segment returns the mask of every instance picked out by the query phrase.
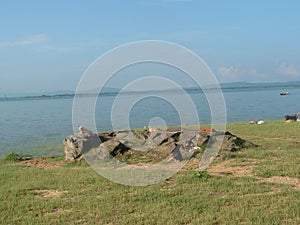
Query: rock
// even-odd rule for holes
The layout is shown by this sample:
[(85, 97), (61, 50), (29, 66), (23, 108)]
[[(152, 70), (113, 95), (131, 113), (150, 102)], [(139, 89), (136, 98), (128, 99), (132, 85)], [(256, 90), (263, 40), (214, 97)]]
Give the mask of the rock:
[(250, 123), (248, 124), (257, 124), (257, 121), (253, 120), (252, 120), (248, 122)]
[(205, 132), (199, 132), (199, 136), (197, 144), (199, 146), (206, 145), (208, 142), (210, 137), (209, 133)]
[(82, 155), (81, 154), (81, 149), (79, 148), (77, 140), (75, 136), (66, 136), (68, 137), (64, 138), (63, 145), (64, 143), (65, 160), (67, 161), (71, 161), (80, 160)]
[(68, 161), (74, 161), (81, 160), (83, 154), (90, 160), (102, 159), (114, 157), (121, 158), (129, 158), (133, 153), (137, 157), (147, 158), (148, 162), (156, 162), (161, 161), (167, 158), (181, 161), (189, 158), (195, 149), (199, 149), (199, 146), (203, 147), (207, 146), (212, 148), (221, 146), (221, 150), (234, 152), (243, 149), (241, 148), (258, 147), (251, 142), (242, 139), (228, 132), (222, 132), (209, 130), (209, 132), (200, 131), (182, 130), (173, 128), (173, 131), (162, 131), (158, 129), (138, 131), (126, 131), (110, 132), (95, 134), (81, 126), (79, 133), (71, 136), (67, 136), (64, 140), (65, 159)]
[(180, 150), (182, 149), (182, 145), (176, 145), (175, 149), (172, 151), (172, 157), (174, 160), (181, 161), (183, 160), (183, 158)]
[(122, 155), (127, 151), (130, 149), (127, 147), (119, 141), (115, 139), (111, 139), (101, 144), (101, 146), (113, 156)]
[(176, 146), (176, 145), (172, 138), (171, 140), (169, 137), (168, 141), (166, 141), (160, 145), (159, 145), (155, 147), (150, 151), (146, 154), (152, 158), (156, 160), (154, 161), (159, 161), (164, 159), (166, 158), (175, 150)]
[(213, 128), (209, 127), (202, 127), (200, 128), (200, 132), (212, 133), (217, 131)]
[(65, 161), (78, 161), (82, 159), (83, 154), (95, 149), (99, 148), (101, 142), (100, 139), (97, 134), (95, 134), (82, 126), (79, 126), (79, 128), (80, 132), (74, 135), (68, 136), (63, 140), (65, 156)]
[(226, 131), (223, 137), (222, 135), (217, 133), (217, 134), (212, 136), (212, 143), (218, 143), (222, 142), (221, 146), (221, 150), (233, 152), (238, 151), (244, 148), (258, 147), (257, 145), (251, 142), (238, 137), (235, 135), (234, 135), (227, 131), (227, 133)]
[(265, 124), (265, 121), (261, 120), (257, 122), (258, 125)]

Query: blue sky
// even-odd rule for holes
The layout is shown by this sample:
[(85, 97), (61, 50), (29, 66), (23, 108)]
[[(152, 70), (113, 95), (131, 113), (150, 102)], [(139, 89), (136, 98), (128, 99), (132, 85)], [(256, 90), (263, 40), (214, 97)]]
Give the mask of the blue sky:
[(0, 93), (27, 92), (41, 92), (67, 90), (74, 90), (84, 71), (96, 58), (112, 48), (128, 42), (153, 39), (158, 40), (170, 41), (184, 46), (196, 52), (210, 67), (220, 82), (264, 82), (300, 80), (300, 1), (259, 1), (255, 0), (249, 1), (183, 0), (81, 1), (40, 1), (36, 0), (16, 1), (1, 1), (0, 17)]

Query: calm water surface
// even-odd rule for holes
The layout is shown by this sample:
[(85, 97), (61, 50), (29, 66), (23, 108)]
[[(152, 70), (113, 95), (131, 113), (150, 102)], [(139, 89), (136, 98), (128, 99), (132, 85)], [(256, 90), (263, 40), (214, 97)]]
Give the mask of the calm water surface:
[[(25, 99), (6, 100), (2, 99), (0, 102), (0, 158), (9, 152), (29, 153), (36, 156), (62, 153), (63, 146), (62, 142), (64, 137), (73, 133), (72, 116), (72, 109), (73, 97), (69, 97)], [(300, 88), (288, 89), (291, 94), (287, 96), (280, 96), (278, 92), (285, 91), (280, 89), (262, 90), (228, 90), (224, 92), (227, 114), (227, 122), (231, 123), (234, 122), (254, 120), (261, 120), (282, 119), (283, 115), (295, 113), (300, 111)], [(180, 118), (173, 105), (164, 100), (154, 97), (148, 97), (136, 103), (132, 109), (129, 116), (129, 123), (132, 128), (147, 126), (152, 117), (161, 117), (168, 126), (180, 125)], [(111, 107), (115, 97), (114, 95), (106, 95), (99, 98), (95, 108), (97, 129), (99, 131), (111, 130)], [(190, 96), (193, 100), (198, 112), (200, 123), (210, 123), (211, 115), (210, 109), (204, 94), (200, 92), (191, 92)], [(176, 97), (176, 93), (172, 92), (168, 93), (166, 91), (166, 96), (171, 95)], [(116, 119), (122, 121), (127, 119), (120, 116)], [(132, 97), (133, 94), (128, 94), (128, 98)], [(184, 112), (188, 115), (189, 112)]]

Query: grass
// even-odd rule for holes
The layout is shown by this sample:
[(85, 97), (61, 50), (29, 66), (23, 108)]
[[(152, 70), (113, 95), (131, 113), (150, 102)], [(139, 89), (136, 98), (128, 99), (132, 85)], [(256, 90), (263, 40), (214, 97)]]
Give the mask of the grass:
[[(296, 224), (300, 224), (300, 190), (294, 185), (289, 183), (271, 182), (267, 180), (276, 177), (286, 177), (300, 180), (300, 142), (297, 137), (300, 132), (300, 123), (285, 123), (281, 121), (274, 121), (261, 125), (251, 125), (244, 123), (227, 125), (228, 130), (234, 134), (258, 144), (260, 148), (248, 149), (234, 153), (224, 153), (226, 157), (221, 157), (215, 160), (211, 167), (223, 165), (232, 168), (253, 168), (253, 174), (238, 176), (233, 172), (215, 173), (190, 169), (183, 170), (167, 180), (154, 185), (142, 187), (133, 187), (116, 184), (100, 176), (84, 162), (67, 164), (63, 163), (57, 167), (42, 168), (32, 167), (21, 163), (1, 160), (0, 165), (0, 224), (163, 224)], [(45, 161), (49, 163), (58, 163), (62, 161), (62, 157), (56, 158), (51, 157)]]
[(14, 152), (12, 152), (8, 154), (1, 160), (9, 162), (16, 162), (20, 161), (24, 159), (29, 159), (33, 157), (30, 155), (21, 155)]

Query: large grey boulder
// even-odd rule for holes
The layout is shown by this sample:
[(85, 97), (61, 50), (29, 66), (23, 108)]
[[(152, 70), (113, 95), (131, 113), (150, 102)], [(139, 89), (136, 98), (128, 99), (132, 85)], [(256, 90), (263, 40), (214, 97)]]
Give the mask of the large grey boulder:
[(74, 135), (68, 136), (64, 138), (63, 145), (64, 143), (65, 160), (68, 161), (78, 161), (82, 159), (84, 153), (86, 153), (92, 151), (99, 151), (99, 146), (100, 148), (101, 141), (97, 134), (95, 134), (81, 126), (79, 126), (79, 130), (80, 132)]

